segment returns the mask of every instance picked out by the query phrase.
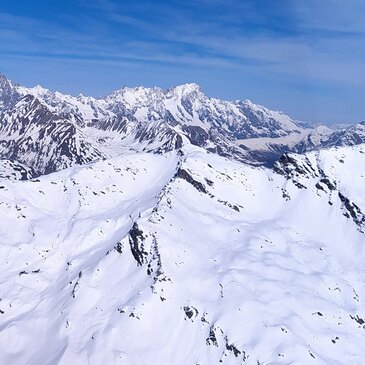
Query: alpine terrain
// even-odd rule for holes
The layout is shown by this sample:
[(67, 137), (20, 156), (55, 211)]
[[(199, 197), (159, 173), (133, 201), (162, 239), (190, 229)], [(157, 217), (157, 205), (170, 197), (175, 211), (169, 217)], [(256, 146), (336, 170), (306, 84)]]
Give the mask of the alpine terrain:
[(101, 98), (66, 95), (40, 87), (25, 88), (0, 75), (0, 328), (0, 364), (40, 364), (203, 365), (346, 364), (365, 364), (365, 122), (339, 129), (305, 123), (247, 100), (226, 101), (206, 96), (197, 84), (186, 84), (166, 90), (158, 88), (123, 88)]

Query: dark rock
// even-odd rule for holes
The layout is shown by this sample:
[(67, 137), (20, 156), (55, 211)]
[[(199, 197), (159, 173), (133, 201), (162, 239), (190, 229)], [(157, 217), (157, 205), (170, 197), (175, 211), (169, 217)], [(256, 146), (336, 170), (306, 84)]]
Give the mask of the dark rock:
[(215, 332), (214, 326), (211, 326), (210, 329), (208, 338), (206, 340), (206, 345), (213, 345), (217, 347), (218, 347), (218, 344)]
[(144, 258), (147, 254), (148, 253), (144, 251), (144, 240), (143, 231), (139, 229), (138, 223), (134, 222), (133, 226), (129, 232), (129, 240), (131, 251), (133, 256), (137, 262), (137, 263), (140, 267), (144, 262)]
[(194, 316), (194, 318), (198, 316), (199, 312), (198, 311), (195, 307), (191, 306), (186, 306), (182, 309), (184, 309), (185, 314), (188, 319), (192, 319)]
[(180, 167), (177, 173), (176, 172), (176, 177), (179, 178), (183, 179), (189, 183), (193, 186), (199, 191), (205, 194), (209, 193), (208, 192), (206, 188), (202, 183), (197, 181), (185, 170), (181, 168)]

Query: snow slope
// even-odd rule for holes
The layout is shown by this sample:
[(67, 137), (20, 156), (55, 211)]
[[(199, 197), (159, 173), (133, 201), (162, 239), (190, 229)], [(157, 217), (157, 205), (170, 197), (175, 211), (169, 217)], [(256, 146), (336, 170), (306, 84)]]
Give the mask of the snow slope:
[(137, 365), (171, 364), (177, 365), (248, 364), (364, 364), (365, 322), (364, 216), (365, 146), (335, 148), (303, 155), (287, 155), (277, 163), (275, 170), (256, 168), (235, 162), (190, 145), (181, 151), (160, 154), (134, 153), (66, 170), (24, 182), (0, 181), (0, 254), (3, 269), (0, 273), (0, 364), (109, 364)]

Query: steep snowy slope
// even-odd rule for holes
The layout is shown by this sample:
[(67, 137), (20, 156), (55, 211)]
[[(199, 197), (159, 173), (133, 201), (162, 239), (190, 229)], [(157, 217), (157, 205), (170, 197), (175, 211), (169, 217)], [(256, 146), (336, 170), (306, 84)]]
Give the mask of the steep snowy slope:
[(38, 99), (29, 94), (18, 101), (13, 107), (8, 109), (1, 117), (0, 122), (0, 156), (5, 159), (12, 159), (29, 166), (38, 174), (44, 174), (63, 169), (76, 164), (82, 164), (103, 158), (102, 154), (85, 137), (81, 129), (72, 119), (74, 118), (66, 119), (53, 112), (44, 104)]
[(137, 153), (63, 171), (25, 182), (0, 181), (0, 254), (3, 269), (0, 274), (0, 353), (3, 364), (110, 364), (137, 365), (172, 364), (176, 365), (249, 364), (362, 364), (365, 339), (365, 322), (364, 216), (365, 150), (363, 146), (333, 149), (302, 155), (286, 155), (276, 166), (276, 171), (244, 165), (191, 146), (178, 153), (173, 152), (161, 155)]

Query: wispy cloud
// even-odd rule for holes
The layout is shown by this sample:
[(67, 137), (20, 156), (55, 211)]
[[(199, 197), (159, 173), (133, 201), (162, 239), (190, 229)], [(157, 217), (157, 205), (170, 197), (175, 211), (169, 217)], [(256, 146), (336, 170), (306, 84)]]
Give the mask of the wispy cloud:
[(126, 67), (140, 65), (152, 70), (155, 65), (163, 66), (166, 71), (184, 67), (187, 75), (210, 69), (214, 75), (225, 75), (236, 74), (258, 85), (265, 81), (263, 93), (274, 88), (279, 79), (284, 94), (284, 84), (293, 85), (299, 91), (307, 90), (310, 84), (313, 90), (321, 89), (360, 88), (365, 79), (364, 57), (365, 26), (362, 18), (365, 10), (365, 3), (361, 0), (344, 1), (340, 0), (319, 1), (315, 0), (278, 0), (270, 2), (262, 0), (175, 0), (158, 2), (150, 0), (136, 2), (109, 0), (76, 0), (73, 4), (77, 5), (77, 13), (71, 9), (41, 17), (31, 13), (21, 16), (9, 11), (0, 12), (0, 55), (7, 58), (34, 60), (60, 60)]
[[(335, 11), (330, 7), (326, 7), (313, 0), (305, 2), (294, 0), (285, 16), (295, 20), (295, 27), (290, 33), (275, 31), (275, 27), (265, 25), (269, 16), (276, 16), (272, 9), (266, 14), (262, 7), (256, 7), (252, 1), (243, 2), (214, 0), (205, 2), (207, 15), (195, 15), (196, 7), (201, 7), (201, 2), (190, 0), (177, 12), (173, 2), (152, 12), (150, 17), (141, 18), (138, 7), (127, 7), (111, 0), (94, 0), (90, 1), (78, 0), (84, 6), (99, 13), (96, 20), (94, 14), (68, 19), (76, 25), (69, 29), (44, 21), (7, 14), (0, 14), (0, 36), (2, 52), (36, 52), (48, 54), (103, 57), (107, 55), (147, 61), (210, 63), (220, 61), (221, 65), (236, 67), (241, 62), (242, 66), (251, 65), (256, 61), (258, 65), (267, 64), (279, 71), (292, 73), (302, 64), (309, 65), (322, 62), (329, 63), (335, 67), (338, 59), (343, 63), (349, 57), (353, 65), (356, 59), (361, 60), (365, 53), (360, 44), (364, 37), (362, 31), (365, 27), (360, 21), (351, 23), (351, 27), (345, 27), (344, 20), (338, 13), (347, 14), (341, 6)], [(250, 25), (255, 24), (254, 33), (246, 26), (242, 26), (237, 19)], [(218, 14), (212, 11), (212, 7), (220, 5), (223, 10)], [(335, 6), (342, 2), (335, 0), (330, 0)], [(145, 1), (144, 11), (150, 10)], [(331, 21), (325, 21), (327, 15)], [(307, 67), (308, 70), (316, 67)]]

